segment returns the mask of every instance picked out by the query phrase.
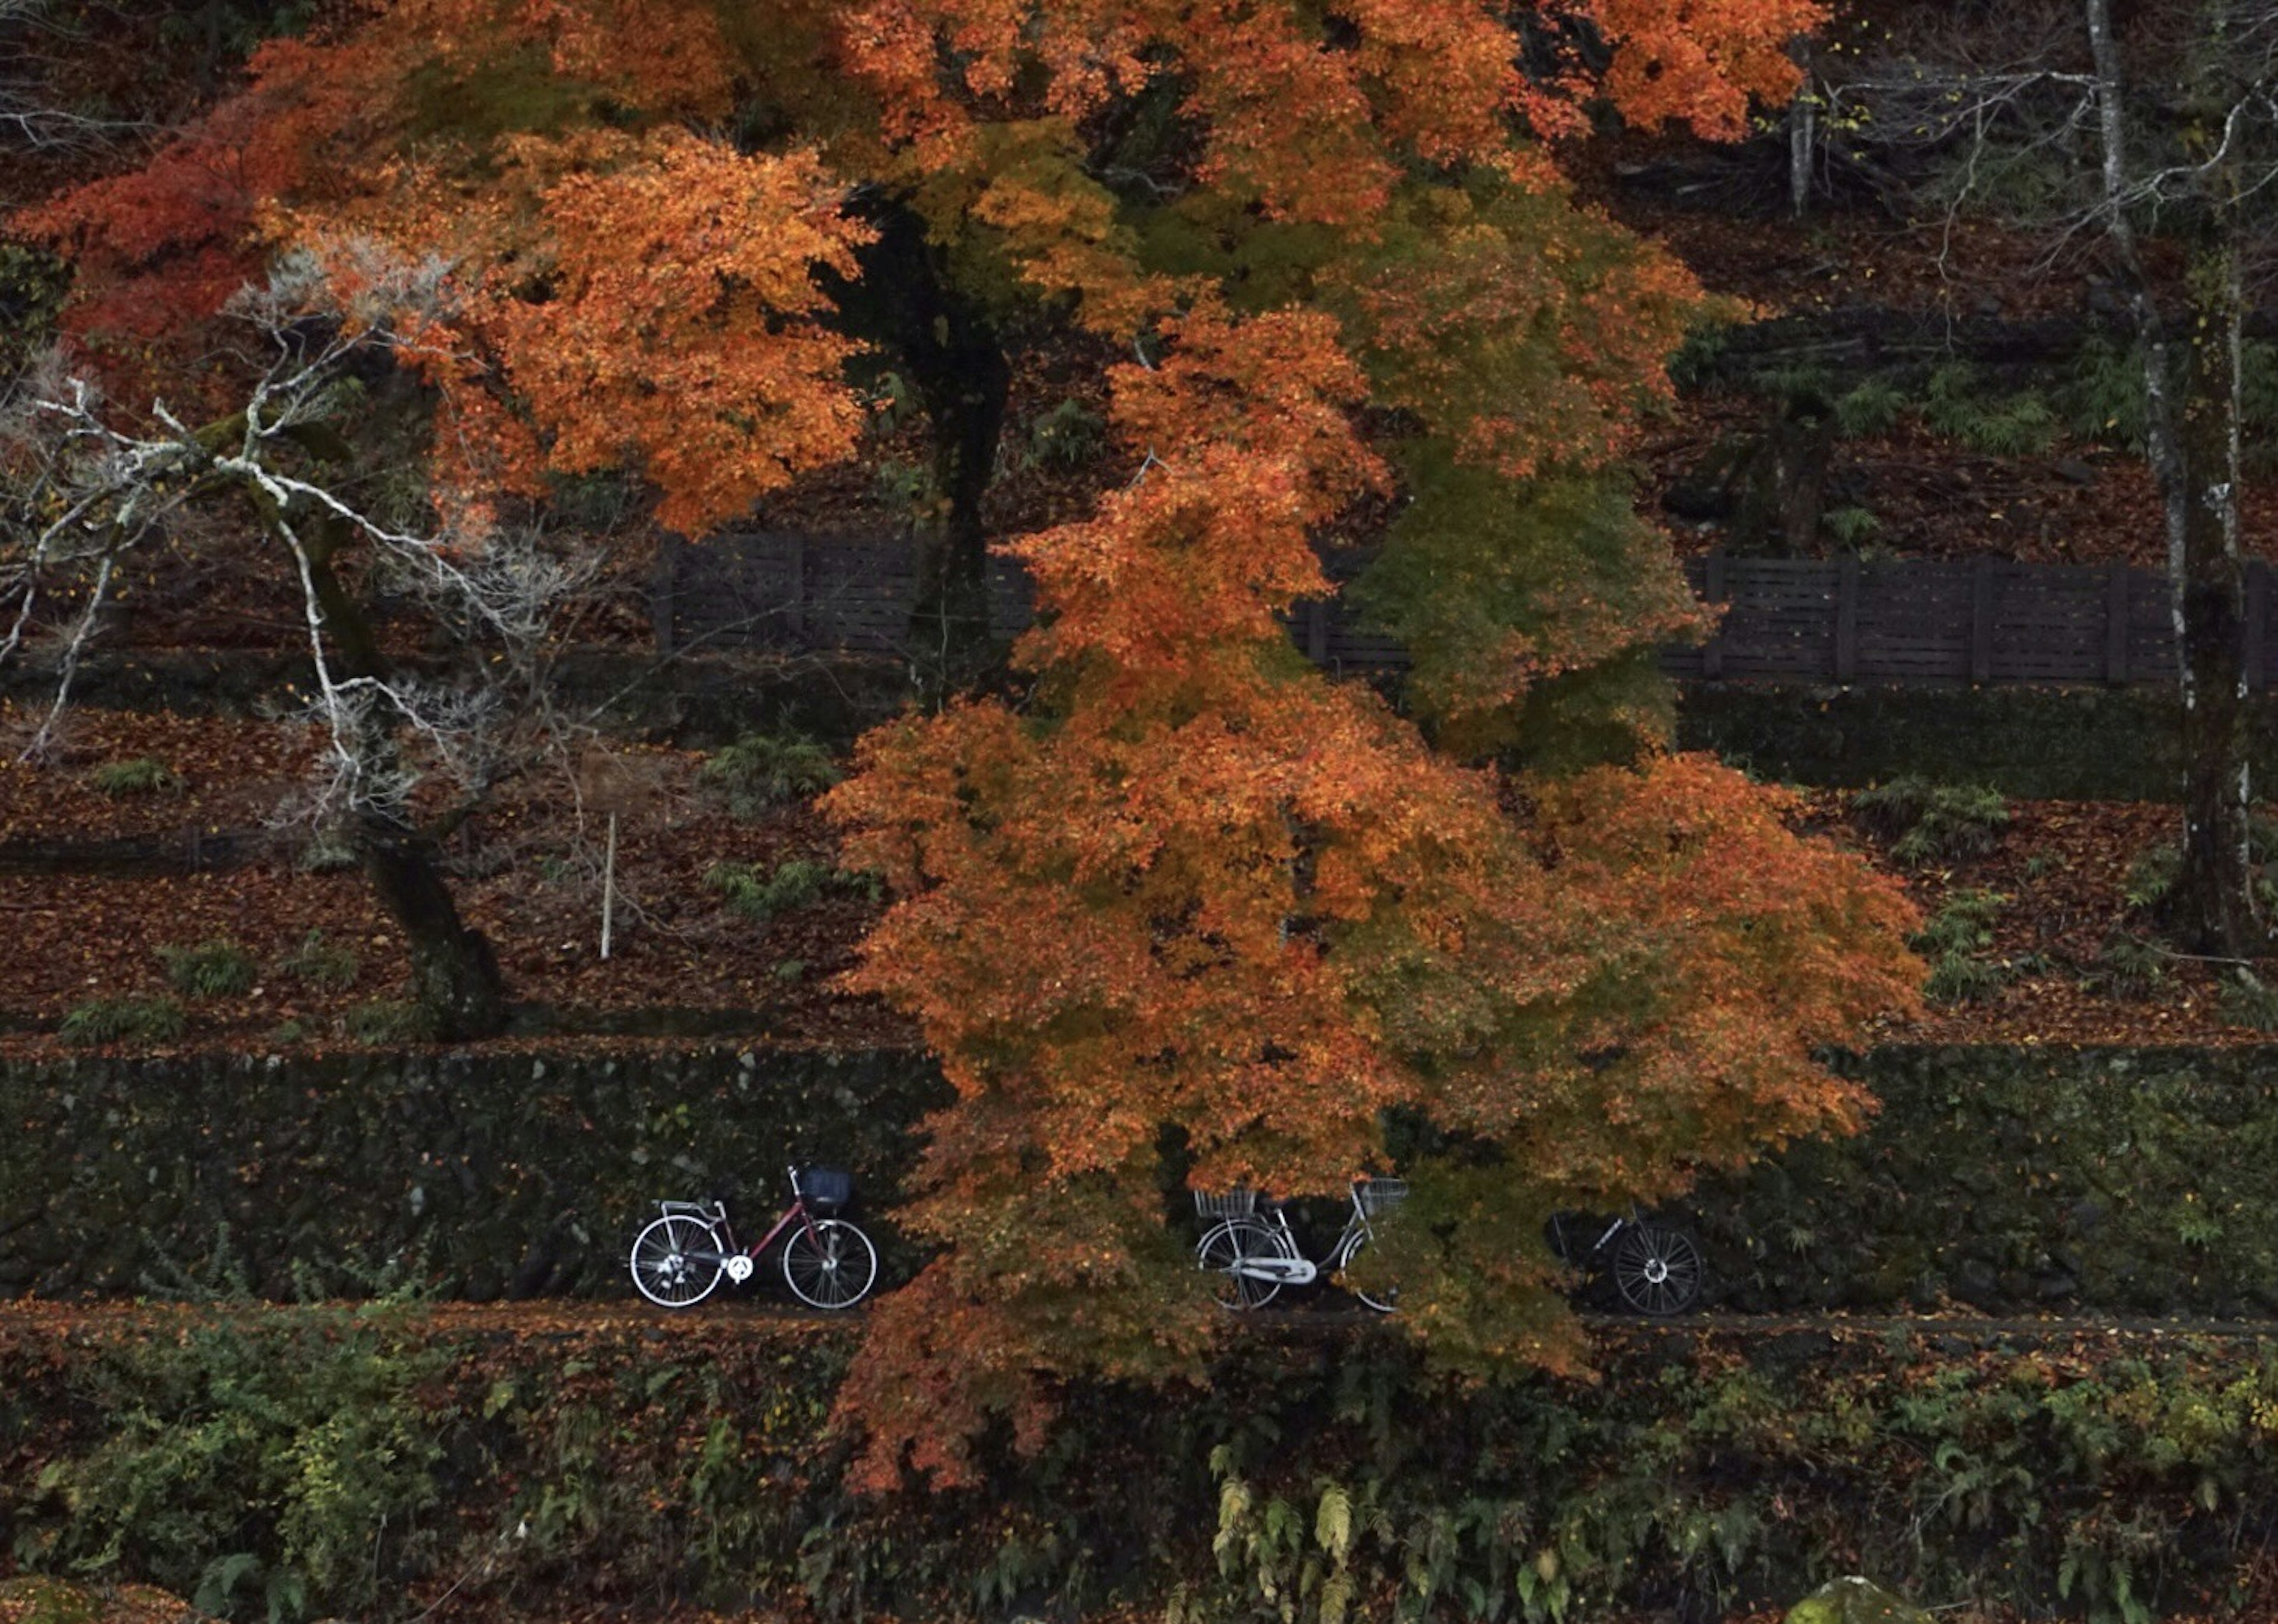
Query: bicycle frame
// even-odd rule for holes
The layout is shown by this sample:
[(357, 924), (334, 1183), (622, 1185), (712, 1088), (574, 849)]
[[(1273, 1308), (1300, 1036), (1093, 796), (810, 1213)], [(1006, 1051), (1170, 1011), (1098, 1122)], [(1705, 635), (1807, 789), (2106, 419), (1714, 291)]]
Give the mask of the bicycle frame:
[(716, 1201), (709, 1204), (661, 1200), (657, 1205), (661, 1213), (691, 1216), (709, 1226), (715, 1225), (725, 1237), (728, 1249), (716, 1256), (701, 1253), (691, 1254), (707, 1262), (716, 1262), (723, 1268), (731, 1284), (743, 1285), (750, 1279), (756, 1268), (756, 1259), (795, 1223), (812, 1231), (812, 1219), (802, 1201), (795, 1201), (761, 1239), (746, 1247), (739, 1244), (723, 1201)]
[(1279, 1258), (1245, 1257), (1236, 1262), (1227, 1272), (1258, 1280), (1300, 1286), (1311, 1284), (1319, 1277), (1321, 1262), (1334, 1263), (1342, 1259), (1353, 1239), (1373, 1233), (1365, 1217), (1357, 1211), (1349, 1214), (1338, 1236), (1319, 1263), (1305, 1256), (1283, 1206), (1275, 1203), (1257, 1219), (1276, 1229), (1286, 1242), (1292, 1255)]
[(745, 1248), (738, 1245), (724, 1200), (716, 1200), (709, 1204), (661, 1200), (656, 1205), (663, 1214), (679, 1213), (692, 1216), (709, 1225), (715, 1224), (726, 1238), (729, 1249), (715, 1259), (703, 1254), (705, 1262), (719, 1262), (732, 1285), (745, 1285), (756, 1269), (756, 1259), (795, 1223), (812, 1236), (814, 1223), (799, 1187), (795, 1167), (788, 1170), (795, 1200), (760, 1240)]

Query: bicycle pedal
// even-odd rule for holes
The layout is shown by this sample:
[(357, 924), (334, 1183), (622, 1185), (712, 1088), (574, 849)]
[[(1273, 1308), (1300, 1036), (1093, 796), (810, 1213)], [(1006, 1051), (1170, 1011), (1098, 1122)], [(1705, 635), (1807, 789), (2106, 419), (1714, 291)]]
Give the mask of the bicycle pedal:
[(731, 1283), (739, 1285), (748, 1281), (754, 1270), (755, 1266), (753, 1259), (747, 1255), (738, 1254), (727, 1257), (724, 1261), (724, 1269)]

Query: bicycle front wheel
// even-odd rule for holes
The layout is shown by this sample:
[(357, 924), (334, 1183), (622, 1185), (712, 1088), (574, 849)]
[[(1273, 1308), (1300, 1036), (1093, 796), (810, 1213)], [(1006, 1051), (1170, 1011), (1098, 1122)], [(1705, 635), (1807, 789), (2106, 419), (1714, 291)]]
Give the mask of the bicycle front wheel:
[[(1397, 1310), (1399, 1292), (1397, 1284), (1378, 1281), (1372, 1289), (1365, 1289), (1347, 1280), (1342, 1283), (1349, 1292), (1368, 1308), (1382, 1314), (1390, 1314)], [(1353, 1236), (1339, 1255), (1335, 1267), (1341, 1275), (1350, 1267), (1352, 1262), (1368, 1245), (1371, 1237), (1365, 1231)]]
[(1705, 1273), (1699, 1246), (1683, 1231), (1668, 1225), (1643, 1221), (1628, 1224), (1615, 1242), (1611, 1267), (1615, 1285), (1624, 1301), (1639, 1313), (1660, 1317), (1678, 1314), (1691, 1308), (1701, 1295)]
[(710, 1293), (722, 1274), (722, 1248), (719, 1236), (707, 1225), (692, 1216), (675, 1214), (654, 1219), (639, 1232), (631, 1249), (630, 1266), (635, 1285), (645, 1297), (661, 1307), (677, 1308), (692, 1306)]
[(1253, 1218), (1233, 1218), (1221, 1223), (1204, 1235), (1196, 1248), (1197, 1267), (1214, 1275), (1213, 1295), (1221, 1307), (1236, 1311), (1261, 1308), (1271, 1302), (1281, 1289), (1280, 1281), (1237, 1272), (1237, 1266), (1251, 1259), (1280, 1259), (1296, 1255), (1278, 1230)]
[(851, 1308), (870, 1291), (877, 1274), (875, 1249), (865, 1233), (846, 1220), (823, 1219), (791, 1231), (784, 1245), (782, 1260), (786, 1282), (794, 1294), (811, 1307), (830, 1310)]

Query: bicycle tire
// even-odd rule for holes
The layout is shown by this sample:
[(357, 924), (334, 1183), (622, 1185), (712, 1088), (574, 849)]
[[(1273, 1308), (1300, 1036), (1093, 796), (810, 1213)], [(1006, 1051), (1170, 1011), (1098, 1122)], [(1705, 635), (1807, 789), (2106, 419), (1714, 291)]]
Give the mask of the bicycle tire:
[(1662, 1318), (1687, 1311), (1699, 1300), (1706, 1272), (1699, 1246), (1685, 1231), (1666, 1224), (1640, 1221), (1627, 1225), (1616, 1241), (1609, 1267), (1617, 1292), (1629, 1308), (1643, 1315)]
[(842, 1219), (817, 1219), (809, 1227), (793, 1228), (782, 1250), (782, 1267), (788, 1288), (802, 1301), (816, 1308), (835, 1311), (852, 1308), (868, 1293), (875, 1281), (878, 1265), (875, 1248), (866, 1233), (852, 1223)]
[[(1396, 1284), (1379, 1287), (1376, 1294), (1354, 1285), (1341, 1281), (1344, 1290), (1365, 1306), (1380, 1314), (1397, 1313), (1399, 1291)], [(1365, 1249), (1372, 1238), (1365, 1231), (1352, 1236), (1342, 1248), (1334, 1265), (1340, 1277), (1348, 1269), (1353, 1258)]]
[(1222, 1222), (1203, 1235), (1196, 1249), (1197, 1267), (1218, 1277), (1212, 1284), (1213, 1295), (1221, 1308), (1238, 1312), (1264, 1308), (1280, 1293), (1280, 1282), (1263, 1280), (1233, 1272), (1236, 1264), (1248, 1258), (1281, 1258), (1296, 1256), (1293, 1247), (1279, 1230), (1254, 1218), (1235, 1217)]
[(715, 1290), (723, 1271), (723, 1248), (716, 1230), (694, 1216), (674, 1213), (654, 1220), (640, 1231), (632, 1246), (628, 1264), (634, 1284), (642, 1295), (660, 1307), (677, 1309), (693, 1306)]

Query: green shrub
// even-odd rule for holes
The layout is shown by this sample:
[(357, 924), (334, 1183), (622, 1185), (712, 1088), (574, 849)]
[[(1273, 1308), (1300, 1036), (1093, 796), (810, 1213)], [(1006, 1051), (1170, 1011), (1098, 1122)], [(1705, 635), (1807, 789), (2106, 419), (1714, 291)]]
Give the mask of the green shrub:
[(1983, 957), (1993, 945), (1992, 924), (2007, 899), (1989, 890), (1968, 890), (1953, 893), (1919, 933), (1909, 938), (1909, 946), (1931, 962), (1924, 989), (1926, 996), (1934, 1003), (1955, 1003), (1985, 997), (2009, 980), (2016, 967), (1991, 961)]
[(1105, 420), (1072, 397), (1038, 416), (1029, 427), (1028, 458), (1032, 466), (1070, 472), (1082, 468), (1097, 457), (1105, 444), (1106, 426)]
[(302, 847), (296, 858), (296, 865), (302, 872), (314, 873), (341, 872), (358, 865), (359, 857), (354, 847), (340, 835), (332, 832), (323, 832), (316, 835)]
[(48, 1465), (42, 1486), (71, 1513), (53, 1531), (41, 1565), (89, 1574), (153, 1580), (218, 1617), (287, 1621), (306, 1617), (317, 1605), (362, 1613), (381, 1602), (381, 1530), (392, 1535), (397, 1559), (419, 1513), (437, 1500), (440, 1441), (413, 1400), (417, 1388), (443, 1365), (415, 1330), (369, 1309), (302, 1312), (289, 1318), (212, 1318), (166, 1337), (122, 1339), (80, 1376), (80, 1400), (107, 1421), (93, 1448)]
[(1886, 378), (1871, 377), (1838, 398), (1834, 406), (1835, 419), (1840, 433), (1846, 438), (1859, 438), (1885, 433), (1894, 426), (1905, 404), (1905, 396), (1894, 383)]
[(350, 1007), (340, 1017), (342, 1033), (349, 1041), (378, 1047), (432, 1041), (437, 1033), (433, 1018), (414, 1001), (375, 1000)]
[(1870, 510), (1855, 506), (1831, 509), (1822, 515), (1822, 523), (1831, 538), (1841, 546), (1855, 550), (1866, 545), (1881, 530), (1881, 522)]
[(2278, 1032), (2278, 987), (2270, 987), (2245, 967), (2237, 967), (2221, 987), (2218, 1006), (2223, 1019), (2233, 1025), (2248, 1027), (2265, 1033)]
[(817, 741), (795, 732), (777, 735), (749, 735), (714, 754), (699, 769), (699, 781), (724, 791), (731, 814), (739, 819), (755, 819), (770, 807), (790, 800), (821, 793), (838, 782), (842, 774), (826, 748)]
[(200, 999), (241, 996), (254, 986), (258, 965), (248, 950), (226, 938), (211, 940), (191, 947), (163, 946), (157, 949), (172, 987), (186, 996)]
[[(2182, 873), (2183, 860), (2181, 846), (2169, 841), (2146, 847), (2131, 860), (2122, 884), (2122, 900), (2130, 910), (2156, 912), (2166, 903)], [(2258, 814), (2248, 819), (2248, 857), (2257, 903), (2267, 911), (2278, 911), (2278, 823)]]
[(2003, 396), (1984, 388), (1974, 369), (1961, 362), (1938, 368), (1931, 375), (1923, 417), (1932, 430), (1986, 455), (2022, 456), (2043, 453), (2054, 442), (2060, 426), (2055, 414), (2045, 399), (2031, 390)]
[(1990, 853), (2012, 815), (1999, 792), (1983, 786), (1939, 784), (1911, 774), (1856, 793), (1851, 802), (1854, 816), (1888, 842), (1892, 859), (1911, 867), (1935, 861), (1952, 862)]
[(154, 794), (180, 788), (180, 780), (165, 763), (154, 758), (145, 757), (107, 762), (97, 766), (89, 774), (89, 782), (98, 792), (114, 797)]
[(280, 971), (310, 987), (338, 991), (353, 984), (360, 969), (360, 959), (355, 949), (343, 943), (331, 942), (321, 928), (311, 928), (291, 953), (279, 963)]
[(2165, 983), (2168, 976), (2169, 955), (2153, 943), (2124, 933), (2115, 933), (2102, 944), (2095, 959), (2091, 984), (2121, 996), (2137, 998), (2147, 996)]
[(112, 1043), (159, 1044), (179, 1040), (187, 1025), (183, 1007), (172, 997), (97, 999), (80, 1003), (66, 1013), (61, 1024), (60, 1035), (64, 1041), (76, 1046)]
[(763, 875), (755, 865), (727, 863), (715, 864), (704, 876), (707, 888), (722, 895), (730, 910), (761, 924), (819, 897), (835, 872), (823, 864), (796, 858)]

